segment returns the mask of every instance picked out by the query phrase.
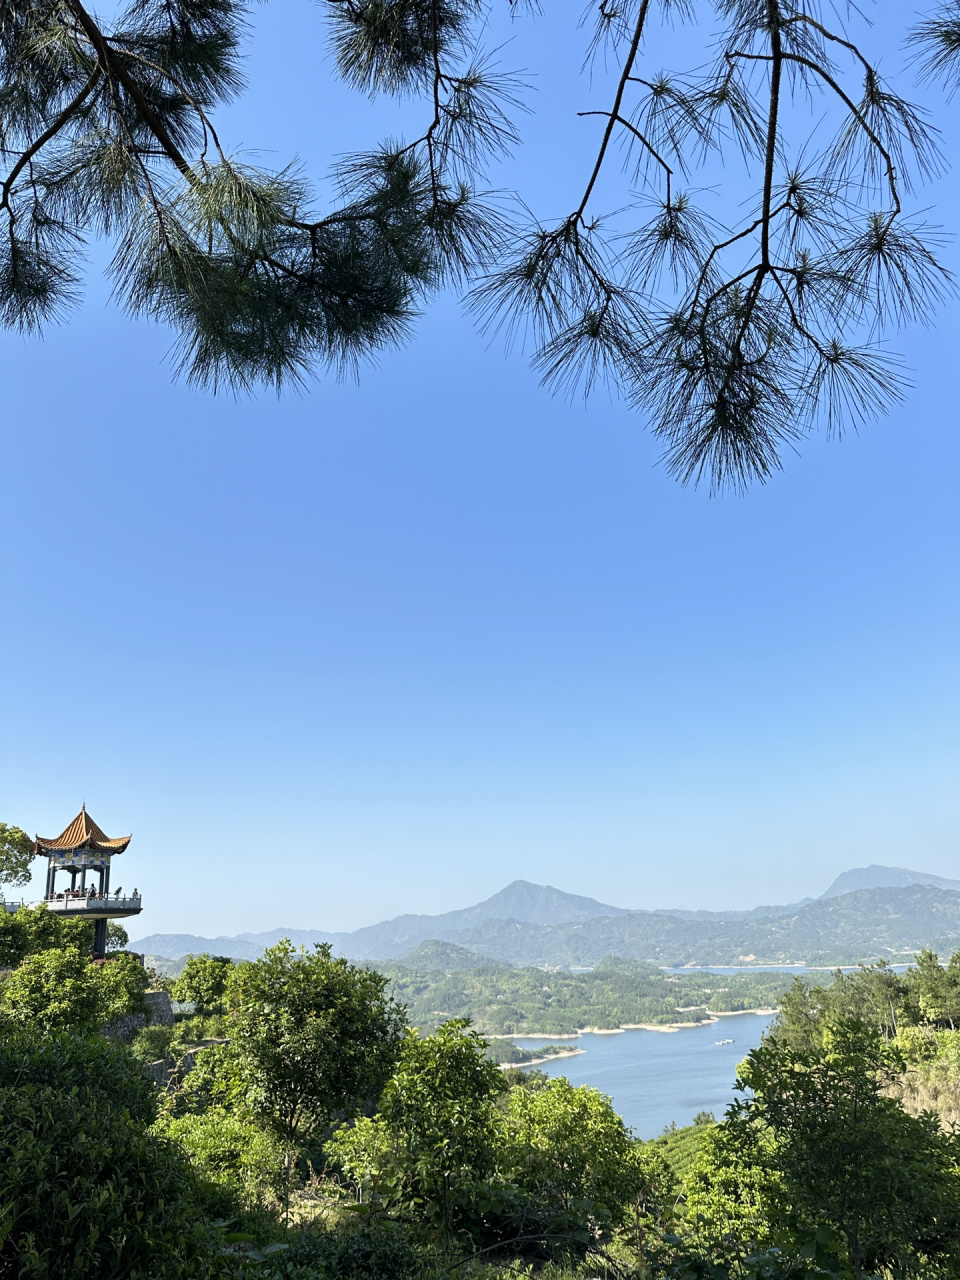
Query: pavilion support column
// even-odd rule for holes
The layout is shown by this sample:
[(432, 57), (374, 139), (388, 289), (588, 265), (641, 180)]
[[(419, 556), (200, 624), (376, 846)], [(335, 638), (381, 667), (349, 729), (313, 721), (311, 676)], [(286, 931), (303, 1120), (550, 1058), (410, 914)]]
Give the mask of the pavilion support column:
[(55, 885), (56, 868), (51, 860), (48, 865), (46, 884), (46, 898), (50, 898), (54, 897)]
[(107, 918), (103, 917), (95, 920), (94, 951), (95, 955), (104, 955), (106, 950)]
[(102, 887), (104, 896), (107, 896), (109, 892), (110, 876), (110, 862), (108, 859), (107, 864), (102, 873)]

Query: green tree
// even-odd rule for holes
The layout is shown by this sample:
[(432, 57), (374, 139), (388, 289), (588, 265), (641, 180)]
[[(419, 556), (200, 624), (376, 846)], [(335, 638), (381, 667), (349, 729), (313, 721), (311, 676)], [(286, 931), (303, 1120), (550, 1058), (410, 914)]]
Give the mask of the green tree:
[[(409, 139), (390, 141), (339, 165), (336, 207), (322, 211), (310, 184), (292, 168), (257, 169), (229, 150), (212, 121), (217, 107), (237, 92), (244, 11), (240, 0), (137, 0), (102, 22), (79, 0), (7, 1), (0, 52), (0, 119), (6, 172), (0, 180), (0, 321), (31, 331), (62, 315), (77, 297), (84, 241), (104, 234), (116, 244), (111, 269), (117, 295), (130, 312), (165, 320), (178, 334), (180, 366), (193, 381), (215, 386), (296, 383), (317, 366), (350, 364), (403, 337), (423, 298), (446, 282), (475, 284), (469, 300), (489, 325), (531, 333), (535, 366), (548, 384), (568, 390), (608, 379), (648, 418), (679, 478), (740, 486), (777, 468), (781, 453), (818, 423), (835, 430), (882, 410), (902, 394), (903, 379), (875, 337), (930, 314), (951, 284), (936, 258), (939, 238), (910, 215), (913, 188), (939, 168), (936, 132), (870, 58), (868, 25), (855, 8), (828, 21), (796, 0), (731, 0), (711, 6), (638, 0), (594, 6), (586, 53), (616, 68), (608, 103), (588, 112), (599, 142), (561, 218), (546, 223), (523, 213), (509, 220), (486, 192), (491, 163), (516, 144), (520, 83), (499, 71), (480, 45), (492, 12), (481, 0), (386, 0), (374, 5), (324, 0), (336, 75), (361, 92), (420, 100), (424, 119)], [(958, 79), (956, 6), (951, 0), (913, 33), (930, 75)], [(661, 12), (686, 25), (687, 66), (664, 72), (657, 37)], [(597, 202), (606, 187), (617, 213), (601, 218)], [(732, 150), (746, 164), (745, 180), (724, 163)], [(708, 209), (697, 192), (709, 187), (715, 195)]]
[(129, 935), (126, 929), (117, 922), (113, 920), (109, 920), (107, 925), (106, 948), (107, 952), (122, 950), (126, 948), (129, 942)]
[(832, 1021), (852, 1019), (874, 1027), (883, 1038), (890, 1039), (896, 1035), (901, 1023), (912, 1019), (906, 979), (882, 961), (874, 965), (863, 965), (854, 973), (836, 970), (829, 986), (811, 986), (797, 978), (781, 998), (779, 1012), (772, 1029), (779, 1042), (790, 1045), (799, 1050), (812, 1049), (822, 1044), (824, 1033)]
[(492, 1178), (496, 1163), (497, 1112), (493, 1104), (504, 1088), (500, 1070), (485, 1057), (486, 1042), (461, 1019), (444, 1023), (430, 1036), (422, 1038), (412, 1029), (408, 1034), (398, 1066), (382, 1093), (380, 1116), (390, 1136), (395, 1189), (408, 1204), (421, 1204), (424, 1215), (451, 1240), (466, 1207), (471, 1206), (479, 1183)]
[(35, 854), (34, 841), (20, 828), (0, 822), (0, 885), (22, 886), (29, 882), (31, 873), (31, 864)]
[(212, 1012), (222, 1013), (227, 984), (235, 963), (229, 957), (204, 955), (190, 956), (171, 990), (173, 998), (179, 1001), (194, 1003), (197, 1015), (205, 1015)]
[(496, 1247), (535, 1260), (582, 1255), (626, 1227), (638, 1238), (661, 1209), (671, 1177), (660, 1152), (634, 1140), (606, 1097), (591, 1088), (575, 1088), (564, 1079), (543, 1081), (534, 1089), (525, 1082), (508, 1091), (502, 1073), (486, 1059), (484, 1040), (463, 1020), (450, 1020), (426, 1038), (409, 1032), (398, 1066), (384, 1090), (379, 1112), (340, 1129), (327, 1146), (327, 1153), (351, 1179), (365, 1201), (431, 1228), (446, 1245), (469, 1242), (473, 1248)]
[(150, 982), (143, 967), (133, 955), (120, 954), (106, 960), (93, 962), (101, 1007), (101, 1016), (105, 1026), (132, 1015), (147, 1014), (149, 1008), (143, 994)]
[(732, 1146), (747, 1166), (768, 1170), (765, 1194), (780, 1193), (776, 1211), (770, 1211), (776, 1227), (796, 1238), (804, 1231), (828, 1226), (838, 1233), (848, 1264), (857, 1278), (881, 1272), (903, 1276), (940, 1274), (960, 1263), (960, 1183), (958, 1138), (941, 1132), (933, 1115), (909, 1116), (888, 1092), (904, 1067), (895, 1048), (865, 1023), (849, 1019), (831, 1022), (818, 1047), (799, 1051), (773, 1035), (748, 1055), (739, 1072), (737, 1088), (753, 1095), (733, 1107), (724, 1127)]
[(121, 956), (104, 963), (95, 963), (75, 948), (46, 950), (27, 957), (0, 987), (0, 1012), (16, 1022), (29, 1024), (45, 1031), (57, 1028), (71, 1028), (91, 1032), (128, 1014), (145, 1013), (146, 1005), (143, 995), (146, 979), (143, 969), (133, 957)]
[(350, 1116), (365, 1102), (377, 1098), (395, 1062), (401, 1046), (405, 1014), (386, 994), (387, 979), (370, 969), (353, 965), (342, 958), (333, 958), (328, 944), (318, 944), (313, 951), (297, 950), (286, 939), (266, 951), (259, 961), (238, 965), (229, 976), (228, 1001), (232, 1009), (231, 1040), (254, 1107), (291, 1150), (318, 1127), (329, 1124), (335, 1116)]
[[(543, 1224), (545, 1242), (567, 1252), (584, 1252), (594, 1241), (610, 1239), (613, 1233), (630, 1223), (645, 1222), (662, 1203), (669, 1175), (660, 1153), (634, 1140), (607, 1097), (589, 1086), (574, 1087), (562, 1076), (538, 1090), (513, 1089), (508, 1097), (502, 1159), (529, 1205), (536, 1205)], [(529, 1207), (520, 1220), (528, 1232), (532, 1216)]]
[(148, 1131), (156, 1112), (156, 1092), (128, 1051), (99, 1037), (58, 1030), (39, 1035), (35, 1026), (4, 1026), (0, 1039), (0, 1273), (26, 1280), (49, 1280), (53, 1277), (87, 1280), (123, 1277), (157, 1280), (198, 1280), (218, 1273), (217, 1252), (195, 1198), (189, 1168), (173, 1144)]
[(920, 953), (915, 964), (904, 975), (905, 997), (913, 1006), (912, 1012), (917, 1022), (936, 1027), (948, 1027), (953, 1031), (960, 1022), (960, 953), (954, 955), (946, 968), (942, 966), (936, 953), (924, 947)]
[(163, 1115), (155, 1126), (155, 1132), (175, 1143), (188, 1157), (197, 1175), (201, 1204), (215, 1218), (229, 1218), (238, 1205), (249, 1207), (261, 1205), (281, 1188), (283, 1179), (283, 1152), (275, 1137), (250, 1121), (225, 1111), (214, 1109), (201, 1114), (189, 1114), (178, 1117)]
[(67, 919), (41, 905), (37, 907), (21, 907), (15, 913), (0, 912), (0, 968), (14, 968), (26, 957), (50, 949), (72, 948), (88, 954), (92, 952), (94, 936), (92, 925), (79, 919)]
[(403, 1209), (438, 1229), (449, 1243), (474, 1215), (478, 1199), (488, 1200), (499, 1154), (497, 1141), (502, 1122), (495, 1101), (505, 1090), (501, 1072), (486, 1056), (486, 1042), (463, 1020), (451, 1020), (423, 1039), (415, 1030), (408, 1031), (396, 1070), (384, 1088), (377, 1117), (360, 1119), (352, 1129), (341, 1130), (329, 1148), (351, 1177), (384, 1204)]

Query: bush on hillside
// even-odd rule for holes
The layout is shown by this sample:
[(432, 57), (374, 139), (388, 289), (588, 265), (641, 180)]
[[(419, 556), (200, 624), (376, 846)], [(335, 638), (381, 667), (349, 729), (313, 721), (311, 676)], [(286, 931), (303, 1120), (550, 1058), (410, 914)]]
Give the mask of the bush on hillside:
[(92, 1031), (131, 1015), (146, 1014), (147, 1007), (143, 992), (147, 983), (146, 973), (133, 956), (121, 955), (104, 963), (96, 963), (76, 947), (50, 949), (27, 956), (0, 987), (0, 1010), (13, 1021), (44, 1030), (63, 1028)]
[(155, 1114), (155, 1095), (134, 1059), (123, 1047), (75, 1032), (57, 1031), (38, 1037), (34, 1030), (7, 1023), (0, 1036), (0, 1274), (30, 1280), (68, 1277), (72, 1280), (99, 1280), (121, 1276), (128, 1280), (192, 1280), (217, 1274), (218, 1256), (194, 1194), (189, 1166), (173, 1145), (147, 1129)]
[(22, 907), (13, 913), (0, 912), (0, 968), (15, 968), (28, 956), (56, 948), (72, 948), (88, 954), (92, 952), (94, 937), (93, 925), (82, 920), (65, 918), (41, 905), (37, 907)]
[(514, 1089), (509, 1096), (501, 1145), (503, 1165), (519, 1192), (518, 1203), (523, 1206), (520, 1219), (525, 1234), (540, 1232), (548, 1256), (582, 1256), (594, 1243), (609, 1240), (615, 1232), (658, 1209), (673, 1178), (659, 1152), (634, 1139), (608, 1097), (587, 1086), (574, 1087), (562, 1076), (536, 1090)]
[(159, 1025), (150, 1025), (140, 1030), (130, 1045), (131, 1051), (138, 1060), (144, 1062), (153, 1062), (169, 1056), (175, 1033), (174, 1027)]
[(284, 1154), (274, 1137), (249, 1121), (215, 1108), (201, 1114), (161, 1117), (154, 1130), (174, 1142), (189, 1158), (196, 1174), (199, 1198), (204, 1209), (214, 1219), (229, 1218), (239, 1205), (246, 1209), (259, 1206), (266, 1200), (279, 1194), (284, 1175)]
[(333, 1228), (311, 1230), (293, 1247), (272, 1259), (258, 1274), (259, 1280), (413, 1280), (431, 1269), (432, 1251), (412, 1235), (409, 1228), (394, 1220), (344, 1221)]

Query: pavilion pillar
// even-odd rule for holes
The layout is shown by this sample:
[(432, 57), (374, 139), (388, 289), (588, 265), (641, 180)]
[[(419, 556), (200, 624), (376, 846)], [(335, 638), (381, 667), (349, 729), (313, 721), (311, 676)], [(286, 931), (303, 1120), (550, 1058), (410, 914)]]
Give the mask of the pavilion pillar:
[(106, 951), (107, 919), (106, 916), (95, 920), (95, 929), (93, 950), (95, 955), (104, 955)]

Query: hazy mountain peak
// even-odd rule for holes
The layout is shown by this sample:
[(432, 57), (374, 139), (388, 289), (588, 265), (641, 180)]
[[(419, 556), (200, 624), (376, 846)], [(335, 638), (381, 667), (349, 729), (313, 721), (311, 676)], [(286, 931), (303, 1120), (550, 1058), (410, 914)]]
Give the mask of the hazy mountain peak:
[[(139, 940), (135, 945), (144, 952), (177, 958), (185, 954), (214, 949), (210, 942), (217, 941), (220, 954), (249, 958), (286, 936), (295, 944), (311, 945), (315, 942), (330, 942), (335, 951), (362, 959), (380, 959), (398, 956), (439, 935), (478, 927), (489, 921), (511, 921), (529, 925), (576, 924), (590, 919), (630, 914), (629, 909), (607, 905), (590, 898), (522, 880), (516, 880), (484, 901), (473, 906), (437, 915), (405, 915), (348, 933), (338, 933), (315, 930), (277, 929), (264, 932), (239, 934), (236, 939), (207, 940), (189, 935), (155, 934)], [(229, 946), (232, 940), (236, 945), (232, 951)]]
[(616, 916), (630, 913), (629, 909), (601, 903), (589, 897), (568, 893), (548, 885), (540, 885), (518, 879), (479, 904), (448, 915), (456, 915), (461, 918), (465, 926), (482, 919), (514, 919), (525, 923), (542, 924), (572, 923), (603, 916)]
[(903, 868), (873, 864), (866, 867), (851, 869), (841, 874), (820, 897), (825, 899), (841, 896), (858, 890), (905, 887), (916, 884), (927, 885), (950, 891), (960, 892), (960, 880), (952, 880), (929, 873), (919, 872)]
[[(484, 956), (514, 963), (593, 964), (610, 954), (657, 963), (731, 963), (719, 940), (724, 936), (734, 958), (764, 954), (783, 962), (808, 954), (819, 963), (833, 963), (850, 948), (865, 956), (911, 954), (918, 946), (934, 944), (944, 951), (960, 939), (960, 881), (908, 869), (875, 865), (843, 872), (818, 900), (740, 912), (636, 911), (518, 879), (479, 904), (439, 915), (405, 915), (347, 933), (283, 929), (210, 939), (193, 935), (155, 934), (132, 944), (153, 956), (176, 958), (203, 951), (248, 959), (286, 935), (295, 943), (329, 942), (335, 952), (356, 960), (385, 961), (402, 955), (407, 963), (420, 944), (428, 944), (415, 963), (453, 970), (487, 962)], [(806, 929), (808, 921), (812, 931), (799, 952), (785, 946), (785, 936)], [(820, 928), (841, 930), (847, 940), (824, 943)], [(893, 929), (904, 907), (910, 919)]]

